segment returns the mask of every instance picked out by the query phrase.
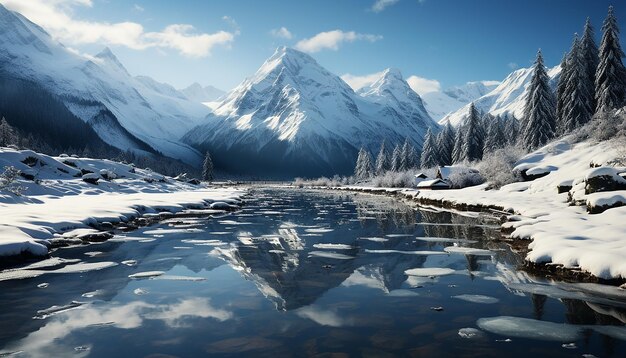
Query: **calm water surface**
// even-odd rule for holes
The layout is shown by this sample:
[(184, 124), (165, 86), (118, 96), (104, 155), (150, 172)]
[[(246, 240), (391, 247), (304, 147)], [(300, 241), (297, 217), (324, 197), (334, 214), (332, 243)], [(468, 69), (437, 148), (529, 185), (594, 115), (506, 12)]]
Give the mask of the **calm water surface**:
[(299, 190), (266, 189), (254, 191), (242, 211), (213, 218), (189, 218), (173, 220), (133, 232), (106, 243), (56, 250), (46, 266), (0, 273), (0, 356), (33, 357), (163, 357), (226, 356), (417, 356), (526, 357), (530, 355), (557, 357), (626, 357), (626, 295), (619, 290), (591, 285), (549, 282), (517, 270), (524, 254), (512, 252), (507, 244), (496, 241), (499, 236), (497, 223), (485, 217), (462, 216), (432, 209), (417, 210), (392, 199), (372, 196), (322, 193)]

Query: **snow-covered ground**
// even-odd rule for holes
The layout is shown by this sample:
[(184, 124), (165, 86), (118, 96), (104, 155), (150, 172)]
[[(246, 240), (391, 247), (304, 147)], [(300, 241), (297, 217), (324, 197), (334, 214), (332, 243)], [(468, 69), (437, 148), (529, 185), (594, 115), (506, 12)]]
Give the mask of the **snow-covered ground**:
[(191, 208), (221, 208), (239, 201), (245, 191), (238, 189), (224, 189), (208, 188), (203, 185), (195, 185), (173, 179), (148, 170), (138, 169), (130, 165), (107, 160), (67, 157), (52, 157), (30, 151), (21, 151), (0, 147), (0, 168), (13, 166), (23, 174), (12, 186), (13, 191), (22, 191), (21, 195), (15, 195), (6, 190), (0, 190), (0, 257), (27, 253), (38, 256), (47, 254), (50, 240), (58, 238), (65, 232), (72, 231), (74, 236), (89, 233), (89, 225), (98, 222), (116, 223), (159, 211), (179, 212)]
[[(524, 157), (518, 162), (517, 169), (525, 169), (529, 173), (539, 174), (549, 172), (546, 176), (530, 181), (509, 184), (498, 190), (486, 190), (487, 184), (463, 189), (438, 191), (407, 189), (385, 189), (391, 191), (399, 191), (407, 197), (443, 201), (448, 203), (498, 207), (516, 212), (503, 227), (512, 230), (511, 237), (532, 240), (526, 260), (536, 263), (561, 265), (567, 268), (582, 270), (601, 278), (626, 278), (626, 206), (610, 208), (605, 207), (603, 212), (594, 214), (587, 212), (594, 206), (626, 204), (626, 192), (622, 190), (589, 193), (589, 179), (604, 175), (613, 176), (617, 173), (626, 172), (626, 168), (615, 168), (610, 165), (614, 159), (623, 156), (621, 146), (612, 141), (597, 143), (584, 142), (573, 144), (564, 139), (550, 144)], [(561, 185), (573, 185), (572, 189), (559, 194), (556, 188)], [(347, 187), (351, 189), (362, 189), (365, 187)]]

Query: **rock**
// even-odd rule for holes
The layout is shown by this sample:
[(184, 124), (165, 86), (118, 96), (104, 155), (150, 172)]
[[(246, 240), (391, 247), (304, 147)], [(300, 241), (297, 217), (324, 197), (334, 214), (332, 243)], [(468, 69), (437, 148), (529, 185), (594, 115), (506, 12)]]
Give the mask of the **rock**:
[(113, 225), (111, 222), (103, 222), (99, 224), (100, 228), (107, 230), (113, 229), (114, 226)]
[(108, 232), (98, 232), (94, 233), (90, 233), (82, 235), (78, 237), (81, 241), (86, 242), (103, 242), (113, 238), (114, 235)]
[(103, 170), (100, 170), (100, 176), (104, 179), (109, 181), (115, 179), (119, 178), (118, 177), (113, 171), (105, 169), (101, 169)]
[(622, 190), (626, 190), (626, 180), (619, 175), (620, 171), (616, 168), (610, 167), (601, 167), (590, 170), (585, 177), (585, 194), (589, 194), (599, 192)]
[(215, 202), (209, 205), (211, 206), (208, 206), (212, 209), (225, 210), (234, 210), (238, 209), (238, 207), (234, 205), (229, 204), (225, 202), (219, 201), (221, 202)]
[(431, 310), (437, 311), (440, 312), (438, 311), (442, 311), (444, 310), (443, 307), (439, 306), (440, 307), (430, 307)]
[(87, 173), (82, 176), (82, 180), (88, 183), (95, 185), (97, 185), (98, 181), (99, 181), (100, 177), (98, 174), (92, 173)]
[(34, 173), (30, 171), (21, 171), (19, 174), (21, 177), (27, 180), (34, 181), (35, 177)]

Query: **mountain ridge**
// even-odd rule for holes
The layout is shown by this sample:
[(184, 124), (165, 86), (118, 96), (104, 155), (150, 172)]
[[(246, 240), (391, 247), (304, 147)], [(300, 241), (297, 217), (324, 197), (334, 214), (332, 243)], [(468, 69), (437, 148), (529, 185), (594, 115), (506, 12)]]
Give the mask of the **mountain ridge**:
[[(347, 83), (318, 64), (311, 56), (287, 47), (280, 47), (259, 68), (254, 75), (248, 78), (226, 95), (204, 122), (184, 136), (185, 141), (201, 149), (213, 151), (217, 166), (227, 166), (233, 171), (253, 175), (258, 173), (260, 163), (273, 173), (283, 170), (290, 175), (312, 176), (316, 175), (349, 174), (353, 168), (358, 149), (363, 146), (373, 153), (383, 140), (396, 144), (408, 139), (417, 147), (421, 146), (426, 129), (439, 127), (428, 115), (418, 95), (414, 93), (403, 79), (398, 77), (399, 71), (385, 71), (376, 89), (370, 87), (370, 92), (355, 93)], [(236, 158), (238, 165), (223, 162), (220, 157)]]

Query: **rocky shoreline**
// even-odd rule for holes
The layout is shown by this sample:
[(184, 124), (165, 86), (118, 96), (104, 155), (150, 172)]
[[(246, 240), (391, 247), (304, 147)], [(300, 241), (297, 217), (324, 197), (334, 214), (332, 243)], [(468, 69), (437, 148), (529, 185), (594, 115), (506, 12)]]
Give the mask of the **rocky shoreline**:
[[(334, 187), (330, 188), (318, 187), (311, 189), (346, 191), (357, 193), (388, 196), (400, 199), (410, 204), (416, 204), (422, 206), (432, 206), (448, 210), (452, 210), (489, 213), (498, 218), (502, 224), (507, 222), (511, 222), (510, 216), (518, 214), (514, 211), (497, 205), (482, 205), (461, 203), (450, 200), (425, 198), (415, 194), (415, 192), (409, 193), (402, 189), (343, 187)], [(568, 268), (561, 265), (549, 263), (538, 263), (532, 262), (526, 259), (521, 268), (529, 273), (544, 277), (548, 279), (556, 279), (569, 282), (580, 282), (597, 283), (620, 287), (626, 289), (626, 278), (621, 278), (607, 279), (598, 277), (588, 272), (581, 270), (572, 268)], [(512, 228), (502, 226), (501, 231), (504, 240), (517, 250), (527, 252), (529, 251), (528, 245), (533, 241), (529, 239), (519, 239), (510, 237), (510, 233), (514, 230)]]

